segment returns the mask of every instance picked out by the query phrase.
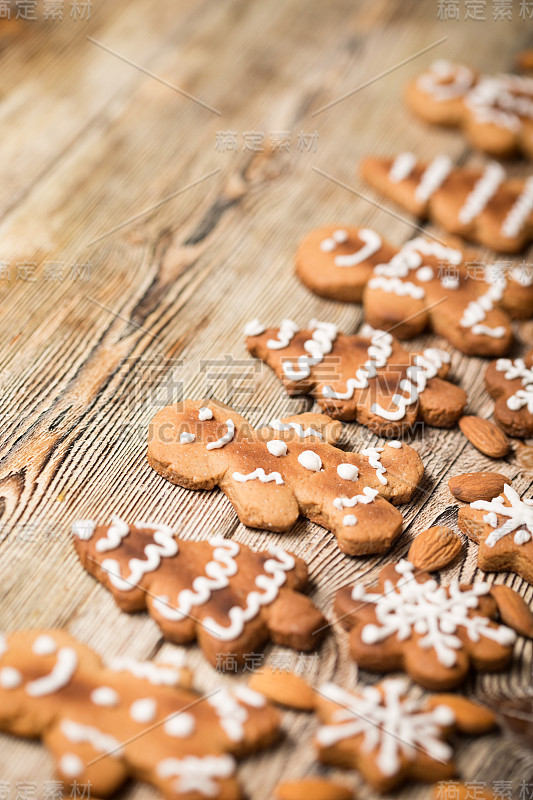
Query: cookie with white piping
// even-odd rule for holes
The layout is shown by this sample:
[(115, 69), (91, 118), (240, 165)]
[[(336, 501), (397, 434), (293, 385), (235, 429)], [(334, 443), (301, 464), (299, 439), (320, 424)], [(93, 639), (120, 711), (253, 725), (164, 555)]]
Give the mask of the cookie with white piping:
[(415, 493), (423, 474), (423, 464), (414, 449), (398, 441), (391, 442), (380, 448), (366, 448), (360, 453), (343, 451), (334, 446), (340, 436), (342, 425), (325, 415), (308, 413), (271, 421), (269, 426), (255, 429), (232, 409), (220, 403), (187, 400), (160, 410), (152, 420), (148, 445), (148, 461), (157, 472), (171, 482), (190, 489), (211, 489), (218, 485), (231, 502), (241, 522), (250, 527), (282, 532), (290, 529), (301, 515), (335, 533), (341, 550), (353, 556), (386, 551), (402, 530), (402, 514), (390, 504), (407, 502)]
[(430, 219), (440, 225), (447, 232), (487, 246), (499, 252), (517, 253), (530, 242), (533, 235), (533, 175), (526, 178), (509, 178), (500, 163), (491, 161), (484, 168), (470, 167), (454, 167), (450, 158), (441, 154), (429, 162), (419, 161), (413, 153), (402, 153), (395, 158), (368, 157), (362, 161), (360, 170), (363, 179), (380, 193), (417, 217)]
[(139, 522), (129, 525), (115, 515), (108, 525), (98, 525), (86, 519), (73, 524), (75, 548), (84, 567), (110, 591), (119, 607), (127, 613), (147, 609), (168, 639), (181, 645), (197, 641), (211, 665), (224, 669), (228, 655), (236, 666), (243, 666), (247, 654), (259, 652), (269, 640), (304, 652), (318, 648), (327, 628), (326, 620), (310, 599), (302, 593), (308, 585), (308, 570), (304, 561), (278, 546), (270, 545), (266, 550), (257, 552), (234, 540), (216, 537), (203, 541), (180, 540), (169, 526)]
[(24, 737), (41, 739), (55, 761), (57, 776), (67, 789), (75, 785), (90, 784), (91, 796), (110, 797), (131, 777), (153, 785), (166, 800), (203, 800), (207, 797), (224, 800), (242, 797), (236, 775), (236, 759), (270, 746), (278, 738), (280, 721), (277, 711), (259, 694), (246, 687), (218, 688), (204, 695), (189, 689), (190, 674), (171, 664), (120, 658), (105, 667), (97, 654), (62, 630), (22, 631), (0, 637), (0, 726), (5, 732)]
[(317, 712), (322, 723), (315, 736), (315, 745), (321, 763), (347, 769), (356, 769), (373, 789), (386, 794), (408, 780), (431, 782), (452, 778), (456, 769), (453, 759), (453, 749), (448, 740), (454, 731), (478, 735), (492, 729), (496, 725), (494, 715), (473, 701), (453, 695), (427, 695), (416, 697), (408, 696), (408, 680), (401, 678), (385, 680), (372, 686), (358, 687), (354, 690), (347, 690), (333, 683), (324, 684), (317, 691)]
[(410, 353), (390, 333), (366, 327), (357, 335), (340, 334), (334, 324), (311, 320), (307, 327), (300, 330), (292, 320), (284, 320), (279, 328), (266, 328), (255, 320), (245, 328), (247, 350), (270, 366), (283, 383), (288, 395), (311, 394), (326, 413), (338, 419), (359, 421), (381, 436), (396, 437), (412, 429), (418, 420), (435, 427), (452, 427), (463, 413), (467, 398), (465, 391), (445, 379), (449, 369), (450, 356), (446, 351), (430, 347), (420, 353)]
[(485, 382), (488, 393), (495, 399), (494, 415), (501, 428), (512, 437), (527, 438), (533, 436), (533, 349), (523, 359), (519, 358), (513, 360), (502, 358), (490, 364), (485, 372)]
[(460, 530), (479, 545), (477, 562), (480, 569), (491, 572), (498, 571), (512, 571), (533, 585), (533, 499), (521, 498), (515, 489), (510, 485), (505, 485), (502, 494), (491, 500), (476, 500), (460, 508), (458, 514), (458, 523)]
[(359, 667), (380, 674), (402, 669), (415, 681), (430, 690), (446, 690), (455, 688), (463, 682), (470, 671), (496, 671), (502, 669), (511, 661), (516, 634), (514, 630), (497, 622), (498, 604), (490, 594), (491, 586), (487, 583), (462, 584), (456, 580), (447, 585), (440, 585), (428, 572), (417, 570), (413, 563), (405, 559), (382, 568), (375, 586), (369, 588), (359, 583), (341, 588), (336, 596), (335, 610), (342, 624), (350, 633), (350, 654)]
[[(467, 354), (493, 357), (506, 354), (513, 339), (511, 319), (530, 317), (533, 306), (533, 287), (526, 264), (509, 270), (495, 264), (483, 265), (479, 252), (463, 250), (421, 237), (409, 240), (399, 250), (395, 249), (375, 231), (365, 228), (345, 228), (331, 226), (313, 231), (303, 240), (298, 251), (296, 271), (301, 281), (313, 292), (335, 299), (363, 302), (367, 322), (374, 328), (392, 330), (397, 338), (408, 339), (420, 334), (428, 327), (446, 339), (456, 348)], [(339, 254), (338, 238), (343, 240), (343, 252)]]
[(421, 118), (432, 124), (461, 128), (470, 144), (494, 157), (507, 157), (520, 152), (533, 160), (533, 78), (510, 74), (487, 75), (478, 73), (465, 64), (440, 59), (431, 63), (430, 67), (408, 84), (406, 91), (407, 104)]

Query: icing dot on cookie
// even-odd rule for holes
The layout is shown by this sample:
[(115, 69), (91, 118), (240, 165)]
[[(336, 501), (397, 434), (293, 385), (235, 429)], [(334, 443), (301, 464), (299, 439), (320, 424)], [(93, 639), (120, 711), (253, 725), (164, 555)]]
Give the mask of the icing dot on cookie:
[(180, 434), (180, 444), (186, 444), (194, 442), (196, 438), (194, 434), (188, 432), (184, 432)]
[(32, 648), (33, 652), (37, 655), (50, 655), (54, 654), (57, 650), (57, 644), (51, 636), (45, 635), (41, 635), (36, 638), (33, 644)]
[(166, 720), (163, 726), (164, 732), (171, 737), (184, 738), (190, 736), (193, 732), (195, 728), (195, 722), (194, 717), (190, 714), (183, 712), (170, 717)]
[(320, 249), (324, 252), (330, 252), (335, 249), (336, 244), (334, 239), (332, 238), (325, 238), (320, 244)]
[(73, 523), (71, 527), (71, 531), (73, 535), (82, 540), (88, 540), (92, 538), (96, 525), (94, 521), (90, 520), (78, 520)]
[(355, 481), (359, 475), (359, 471), (357, 467), (349, 463), (343, 463), (337, 466), (337, 473), (340, 478), (346, 480)]
[(416, 277), (423, 282), (428, 282), (432, 280), (434, 276), (434, 272), (432, 268), (428, 266), (425, 266), (418, 269), (416, 273)]
[(244, 329), (244, 336), (256, 336), (260, 335), (266, 331), (265, 327), (261, 323), (258, 318), (254, 318), (254, 319), (247, 323)]
[(5, 667), (0, 670), (0, 687), (7, 689), (13, 689), (18, 687), (22, 682), (22, 676), (18, 669), (11, 667)]
[(119, 694), (111, 687), (102, 686), (97, 688), (91, 693), (90, 698), (95, 705), (107, 707), (112, 707), (118, 705), (119, 701)]
[(348, 234), (346, 230), (342, 229), (338, 230), (337, 230), (333, 233), (332, 238), (338, 243), (342, 243), (346, 242), (348, 238)]
[(202, 407), (199, 409), (198, 418), (201, 422), (202, 421), (208, 420), (213, 418), (213, 412), (207, 407)]
[(352, 514), (348, 514), (343, 517), (343, 524), (346, 526), (352, 527), (356, 525), (357, 523), (357, 518)]
[(76, 777), (83, 773), (84, 768), (84, 764), (80, 757), (73, 753), (65, 753), (61, 758), (59, 762), (59, 769), (61, 773), (67, 777)]
[(299, 454), (298, 461), (305, 469), (316, 472), (320, 471), (322, 467), (322, 462), (319, 455), (313, 451), (307, 450)]
[(149, 723), (155, 718), (156, 712), (156, 701), (151, 698), (143, 698), (133, 702), (130, 708), (130, 715), (133, 720), (139, 723)]
[(270, 454), (277, 457), (281, 457), (286, 455), (288, 449), (286, 443), (282, 441), (278, 440), (273, 440), (266, 443), (267, 448)]
[(393, 448), (396, 449), (400, 449), (402, 446), (402, 442), (397, 440), (392, 440), (388, 442), (388, 446)]

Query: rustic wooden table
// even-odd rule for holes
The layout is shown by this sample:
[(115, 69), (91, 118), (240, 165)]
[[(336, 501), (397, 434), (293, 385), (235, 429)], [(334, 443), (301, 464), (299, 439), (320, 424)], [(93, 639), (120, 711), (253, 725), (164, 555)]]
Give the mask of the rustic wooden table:
[[(519, 0), (511, 3), (513, 19), (493, 19), (497, 2), (485, 3), (485, 21), (463, 19), (473, 3), (459, 2), (461, 20), (438, 18), (455, 3), (378, 0), (307, 2), (120, 0), (93, 0), (89, 15), (66, 0), (62, 19), (45, 14), (46, 0), (39, 0), (34, 19), (0, 19), (1, 96), (0, 269), (2, 402), (0, 624), (4, 630), (60, 625), (109, 658), (122, 653), (149, 659), (168, 645), (147, 615), (127, 616), (117, 609), (109, 593), (81, 569), (68, 538), (74, 518), (155, 518), (194, 538), (217, 532), (257, 546), (276, 541), (306, 557), (314, 579), (313, 598), (330, 617), (335, 590), (349, 580), (373, 577), (382, 564), (405, 554), (413, 535), (433, 523), (456, 524), (456, 508), (446, 487), (449, 476), (467, 471), (498, 468), (522, 494), (532, 487), (532, 451), (516, 442), (509, 458), (496, 463), (480, 455), (457, 431), (426, 430), (413, 441), (426, 466), (426, 478), (413, 502), (404, 509), (405, 531), (390, 553), (380, 558), (347, 558), (323, 529), (302, 520), (289, 535), (277, 536), (244, 528), (221, 493), (192, 493), (170, 485), (149, 469), (146, 460), (147, 424), (157, 408), (183, 396), (211, 396), (232, 404), (257, 423), (312, 407), (307, 399), (288, 399), (271, 371), (247, 357), (241, 330), (254, 315), (274, 324), (289, 315), (302, 324), (315, 315), (354, 332), (362, 320), (361, 307), (321, 300), (304, 289), (293, 276), (293, 255), (299, 239), (312, 227), (329, 222), (367, 224), (385, 233), (395, 245), (411, 237), (415, 226), (367, 202), (358, 192), (377, 199), (357, 178), (357, 164), (366, 153), (395, 153), (408, 148), (429, 157), (443, 150), (460, 163), (483, 160), (469, 151), (459, 133), (428, 128), (410, 116), (400, 100), (405, 81), (436, 57), (462, 58), (491, 72), (512, 68), (514, 52), (532, 43), (533, 21), (520, 15)], [(278, 780), (319, 773), (310, 744), (316, 720), (301, 714), (284, 714), (285, 739), (278, 748), (243, 763), (240, 776), (252, 800), (268, 800)], [(511, 781), (515, 796), (525, 780), (533, 797), (533, 760), (510, 739), (497, 735), (459, 743), (459, 774), (467, 781)], [(53, 766), (42, 745), (0, 736), (0, 780), (10, 782), (12, 798), (18, 782), (33, 782), (40, 797)], [(347, 655), (345, 635), (338, 628), (325, 642), (318, 657), (299, 664), (313, 684), (329, 678), (351, 687), (358, 675)], [(532, 644), (520, 640), (512, 670), (468, 682), (467, 693), (511, 693), (531, 686)], [(483, 389), (483, 361), (454, 352), (453, 375), (468, 391), (471, 411), (489, 417), (493, 408)], [(199, 687), (244, 679), (214, 673), (194, 647), (188, 655)], [(464, 559), (445, 575), (477, 579), (475, 545), (469, 544)], [(364, 428), (346, 425), (351, 446), (377, 441)], [(494, 580), (514, 586), (531, 602), (533, 589), (513, 575), (499, 574)], [(265, 656), (297, 667), (297, 655), (270, 647)], [(429, 798), (430, 788), (416, 785), (396, 795), (401, 798)], [(516, 354), (532, 343), (530, 325), (520, 324)], [(149, 798), (153, 790), (136, 784), (123, 790), (122, 797)], [(373, 797), (356, 775), (345, 776), (361, 798)], [(312, 113), (358, 87), (355, 93), (318, 114)], [(415, 344), (442, 344), (429, 334)], [(518, 162), (511, 167), (519, 174), (527, 168)], [(331, 174), (343, 188), (314, 170)]]

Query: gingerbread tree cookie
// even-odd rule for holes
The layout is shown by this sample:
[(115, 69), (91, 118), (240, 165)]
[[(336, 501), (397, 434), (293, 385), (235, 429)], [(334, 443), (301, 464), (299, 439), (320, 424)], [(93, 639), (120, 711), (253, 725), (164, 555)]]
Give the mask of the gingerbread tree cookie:
[(489, 162), (484, 169), (465, 167), (455, 167), (447, 156), (439, 155), (429, 163), (419, 162), (413, 153), (402, 153), (394, 159), (371, 157), (361, 163), (361, 172), (364, 179), (382, 194), (416, 216), (433, 220), (448, 232), (480, 243), (501, 252), (517, 253), (531, 240), (533, 233), (533, 175), (526, 179), (508, 179), (503, 167), (498, 162)]
[(403, 503), (412, 497), (423, 475), (423, 466), (416, 450), (399, 442), (392, 442), (381, 448), (368, 448), (359, 453), (345, 452), (333, 446), (340, 436), (341, 424), (324, 415), (309, 413), (272, 421), (269, 427), (254, 430), (245, 419), (225, 405), (206, 401), (187, 401), (167, 407), (158, 412), (151, 423), (148, 447), (148, 460), (151, 466), (167, 480), (189, 489), (211, 489), (218, 485), (231, 501), (241, 522), (252, 527), (282, 532), (291, 528), (300, 514), (334, 532), (341, 550), (351, 555), (385, 552), (402, 530), (402, 514), (388, 502)]
[(349, 691), (331, 683), (323, 685), (318, 693), (317, 711), (323, 724), (318, 730), (315, 741), (320, 760), (326, 764), (358, 770), (372, 787), (379, 792), (387, 793), (410, 779), (433, 782), (450, 778), (454, 775), (453, 750), (447, 740), (454, 730), (472, 733), (481, 733), (494, 727), (494, 717), (483, 708), (470, 701), (450, 695), (431, 695), (418, 699), (407, 696), (408, 684), (406, 679), (386, 679), (378, 684), (353, 691)]
[(197, 640), (211, 663), (216, 667), (222, 658), (232, 654), (236, 663), (243, 664), (245, 655), (260, 650), (268, 640), (306, 652), (317, 647), (326, 629), (326, 620), (310, 600), (301, 593), (307, 586), (308, 574), (305, 561), (272, 544), (266, 551), (255, 552), (246, 546), (222, 537), (201, 541), (180, 540), (168, 526), (136, 522), (132, 527), (115, 516), (109, 525), (99, 526), (88, 520), (76, 522), (73, 527), (76, 550), (84, 566), (111, 591), (119, 607), (128, 612), (147, 609), (168, 639), (181, 644)]
[(361, 584), (342, 588), (336, 596), (335, 609), (344, 627), (350, 630), (350, 653), (360, 667), (379, 673), (402, 669), (414, 680), (429, 689), (440, 690), (455, 688), (465, 679), (470, 668), (482, 671), (493, 671), (505, 667), (511, 659), (516, 636), (514, 631), (494, 621), (497, 613), (497, 603), (490, 595), (490, 586), (486, 582), (464, 585), (456, 581), (441, 587), (427, 572), (418, 571), (410, 561), (402, 560), (382, 568), (376, 587), (369, 589)]
[(105, 669), (96, 653), (61, 630), (18, 632), (0, 639), (0, 725), (3, 730), (18, 736), (41, 738), (55, 760), (58, 777), (68, 786), (91, 783), (91, 796), (109, 797), (131, 777), (150, 783), (168, 800), (203, 800), (207, 797), (228, 800), (242, 796), (237, 783), (235, 756), (241, 757), (270, 745), (278, 737), (279, 721), (277, 712), (267, 704), (264, 697), (246, 687), (216, 689), (204, 696), (182, 685), (182, 671), (172, 666), (121, 658)]
[(445, 60), (435, 60), (429, 68), (407, 86), (406, 99), (411, 109), (429, 123), (462, 128), (468, 141), (475, 147), (496, 157), (506, 157), (520, 151), (528, 157), (533, 159), (533, 79), (510, 74), (480, 75), (466, 65)]
[(279, 329), (265, 328), (256, 319), (245, 328), (248, 352), (266, 362), (282, 381), (289, 395), (312, 394), (322, 408), (333, 417), (360, 422), (382, 436), (397, 436), (408, 430), (419, 420), (436, 427), (451, 427), (462, 414), (467, 397), (463, 390), (444, 379), (449, 369), (450, 354), (437, 348), (429, 348), (420, 353), (409, 353), (390, 333), (371, 329), (363, 330), (362, 335), (345, 335), (338, 332), (335, 325), (311, 320), (307, 328), (300, 330), (292, 320), (284, 320)]
[(458, 522), (460, 529), (479, 545), (478, 556), (478, 566), (485, 571), (512, 571), (533, 585), (533, 499), (521, 499), (517, 492), (509, 485), (505, 485), (502, 494), (490, 501), (477, 500), (459, 509)]
[(528, 353), (524, 359), (500, 359), (490, 364), (485, 373), (485, 381), (488, 393), (496, 400), (494, 414), (498, 423), (509, 435), (520, 438), (525, 438), (533, 436), (533, 350)]
[(366, 319), (375, 328), (394, 329), (395, 336), (401, 339), (414, 337), (429, 327), (468, 355), (497, 356), (507, 353), (513, 337), (511, 318), (529, 317), (533, 306), (533, 286), (525, 268), (517, 267), (510, 271), (495, 264), (485, 267), (479, 260), (479, 253), (465, 254), (460, 250), (420, 237), (408, 241), (397, 251), (376, 232), (365, 228), (329, 226), (312, 231), (301, 243), (296, 257), (296, 271), (303, 283), (317, 294), (335, 299), (364, 302)]

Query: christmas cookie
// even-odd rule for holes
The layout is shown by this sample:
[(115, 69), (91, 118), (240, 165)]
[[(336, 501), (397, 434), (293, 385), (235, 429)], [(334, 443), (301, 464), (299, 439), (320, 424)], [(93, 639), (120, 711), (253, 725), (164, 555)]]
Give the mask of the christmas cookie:
[[(405, 243), (400, 250), (394, 250), (376, 231), (351, 227), (344, 229), (321, 228), (310, 233), (298, 249), (296, 271), (303, 283), (315, 293), (335, 299), (363, 302), (368, 323), (375, 328), (394, 329), (394, 335), (401, 339), (414, 337), (429, 327), (447, 340), (455, 347), (469, 355), (496, 356), (506, 353), (513, 339), (511, 318), (530, 317), (533, 306), (533, 288), (526, 265), (507, 270), (497, 263), (486, 266), (479, 261), (479, 253), (471, 254), (419, 237)], [(337, 248), (322, 250), (324, 242), (335, 242), (334, 235), (346, 234), (342, 256), (337, 256)], [(347, 263), (349, 250), (353, 261)]]
[[(533, 177), (508, 179), (504, 169), (498, 162), (490, 162), (483, 168), (455, 167), (447, 156), (439, 155), (429, 163), (421, 162), (411, 153), (403, 153), (395, 158), (367, 158), (362, 162), (361, 171), (363, 178), (382, 194), (395, 202), (417, 217), (431, 219), (450, 233), (475, 241), (501, 252), (517, 253), (531, 240), (533, 233)], [(528, 276), (529, 286), (532, 279)]]
[(334, 532), (343, 551), (351, 555), (385, 552), (402, 530), (402, 514), (388, 502), (406, 503), (414, 494), (423, 474), (423, 466), (415, 449), (396, 441), (379, 448), (366, 448), (360, 453), (342, 451), (334, 446), (340, 435), (341, 424), (324, 415), (310, 413), (274, 420), (263, 429), (253, 429), (247, 421), (230, 408), (220, 403), (187, 400), (158, 411), (151, 424), (148, 445), (148, 460), (151, 466), (167, 480), (189, 489), (211, 489), (218, 485), (230, 500), (241, 522), (251, 527), (281, 532), (291, 528), (300, 514)]
[(457, 581), (441, 586), (426, 572), (418, 571), (409, 560), (401, 560), (382, 569), (376, 586), (369, 589), (361, 584), (342, 588), (336, 596), (335, 609), (344, 627), (350, 631), (350, 652), (359, 667), (380, 673), (402, 669), (414, 680), (431, 690), (444, 690), (458, 687), (472, 668), (479, 671), (494, 671), (504, 668), (511, 659), (516, 636), (513, 630), (495, 621), (498, 610), (497, 600), (489, 594), (491, 588), (488, 583), (461, 584)]
[(533, 79), (510, 74), (480, 75), (466, 65), (437, 59), (429, 68), (408, 85), (406, 93), (407, 102), (411, 109), (429, 123), (462, 128), (471, 145), (498, 158), (508, 156), (520, 151), (528, 157), (533, 159)]
[(485, 381), (488, 393), (495, 399), (494, 415), (499, 425), (511, 436), (521, 438), (527, 438), (533, 436), (533, 350), (523, 359), (518, 358), (514, 360), (502, 358), (490, 364), (485, 373)]
[(52, 755), (59, 779), (67, 786), (90, 784), (91, 796), (107, 797), (115, 792), (131, 777), (150, 783), (168, 800), (204, 800), (208, 797), (228, 800), (242, 797), (237, 781), (235, 759), (267, 747), (279, 736), (279, 716), (261, 695), (247, 687), (217, 688), (203, 696), (183, 685), (182, 670), (172, 665), (119, 658), (106, 669), (95, 652), (61, 630), (17, 632), (0, 638), (0, 728), (15, 735), (41, 739)]
[(430, 695), (419, 699), (407, 696), (408, 684), (406, 679), (391, 679), (354, 691), (349, 691), (331, 683), (321, 686), (318, 692), (318, 714), (323, 724), (317, 731), (315, 742), (320, 760), (325, 764), (358, 770), (374, 790), (387, 793), (410, 779), (433, 783), (450, 778), (455, 774), (453, 750), (447, 739), (456, 730), (477, 735), (494, 727), (495, 722), (492, 714), (472, 701), (452, 695)]
[(326, 621), (310, 599), (301, 594), (309, 581), (305, 562), (275, 545), (270, 545), (265, 551), (255, 552), (243, 544), (222, 537), (201, 541), (180, 540), (168, 526), (138, 522), (131, 526), (114, 516), (110, 524), (99, 526), (87, 519), (73, 524), (75, 547), (84, 567), (109, 589), (119, 607), (128, 612), (147, 609), (168, 639), (183, 644), (197, 640), (209, 661), (216, 667), (222, 657), (231, 654), (237, 664), (242, 665), (246, 654), (259, 651), (268, 640), (306, 652), (317, 647), (326, 630)]
[(292, 320), (284, 320), (279, 329), (266, 328), (255, 321), (245, 329), (248, 351), (269, 365), (282, 381), (289, 395), (311, 394), (330, 416), (346, 420), (356, 420), (383, 436), (398, 436), (410, 429), (419, 420), (436, 427), (452, 427), (462, 414), (466, 401), (466, 392), (444, 379), (449, 369), (450, 355), (438, 348), (429, 348), (420, 353), (410, 353), (388, 332), (365, 328), (360, 335), (345, 335), (338, 332), (335, 325), (311, 320), (307, 327), (300, 330)]
[(461, 531), (479, 545), (478, 556), (478, 566), (485, 571), (508, 571), (516, 573), (533, 585), (533, 499), (522, 499), (511, 485), (505, 485), (501, 495), (489, 501), (477, 500), (459, 509), (458, 522)]

